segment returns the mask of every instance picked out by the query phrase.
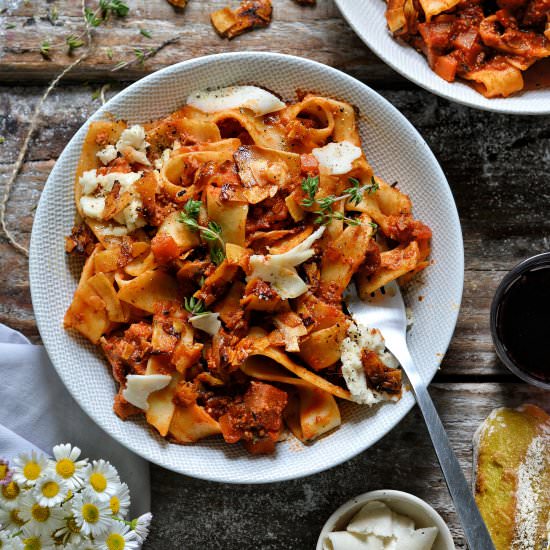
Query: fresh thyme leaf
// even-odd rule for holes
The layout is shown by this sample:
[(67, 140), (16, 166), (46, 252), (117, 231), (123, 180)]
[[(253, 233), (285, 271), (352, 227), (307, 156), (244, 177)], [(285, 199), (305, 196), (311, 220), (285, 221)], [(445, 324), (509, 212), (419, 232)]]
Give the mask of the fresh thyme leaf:
[(302, 189), (308, 196), (302, 200), (302, 205), (306, 207), (310, 207), (314, 204), (315, 200), (315, 196), (317, 192), (319, 184), (319, 176), (312, 177), (308, 176), (302, 181), (301, 185)]
[(97, 27), (101, 24), (103, 20), (99, 17), (97, 12), (95, 12), (89, 8), (85, 8), (85, 11), (84, 16), (87, 23), (92, 27)]
[(59, 15), (57, 6), (53, 5), (48, 11), (48, 18), (50, 22), (54, 25), (58, 19)]
[(198, 218), (202, 204), (202, 202), (203, 201), (190, 199), (185, 205), (184, 208), (185, 213), (196, 220)]
[(225, 257), (225, 253), (223, 249), (219, 245), (215, 245), (211, 247), (210, 252), (210, 256), (212, 260), (215, 265), (219, 265), (224, 261)]
[(113, 52), (112, 48), (108, 48), (106, 51), (106, 56), (107, 54), (108, 59), (112, 60), (113, 56)]
[(204, 303), (200, 300), (193, 297), (184, 297), (184, 306), (187, 311), (192, 314), (195, 315), (206, 313), (205, 307)]
[(50, 55), (51, 44), (48, 40), (44, 40), (41, 45), (40, 48), (40, 53), (45, 57), (49, 57)]
[(120, 17), (123, 17), (127, 15), (129, 11), (129, 7), (121, 0), (100, 0), (99, 4), (102, 11), (105, 17), (107, 17), (112, 14), (114, 14)]
[(140, 34), (146, 37), (147, 38), (152, 38), (152, 35), (150, 31), (142, 28), (140, 28)]
[(69, 47), (69, 51), (82, 47), (84, 45), (84, 41), (79, 37), (74, 35), (69, 35), (66, 39), (66, 43)]
[(204, 275), (202, 275), (199, 280), (199, 287), (202, 287), (204, 284), (206, 279)]
[(16, 28), (16, 24), (14, 23), (8, 23), (5, 27), (7, 30)]
[(91, 96), (92, 100), (95, 101), (100, 98), (101, 94), (101, 88), (97, 88), (99, 89), (94, 90)]
[(205, 239), (209, 241), (213, 241), (217, 240), (221, 236), (222, 230), (221, 226), (214, 221), (210, 221), (206, 229), (202, 230), (202, 235)]
[(134, 53), (136, 57), (137, 61), (138, 59), (140, 63), (142, 66), (145, 60), (145, 54), (142, 50), (138, 48), (134, 48)]

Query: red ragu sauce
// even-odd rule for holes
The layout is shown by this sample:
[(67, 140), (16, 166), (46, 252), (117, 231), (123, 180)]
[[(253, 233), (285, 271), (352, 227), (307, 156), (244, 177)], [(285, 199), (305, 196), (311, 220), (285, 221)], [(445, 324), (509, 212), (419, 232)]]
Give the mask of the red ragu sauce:
[(546, 88), (550, 88), (550, 58), (541, 60), (536, 63), (524, 73), (524, 90), (536, 90)]
[(546, 383), (550, 382), (550, 265), (542, 265), (520, 275), (516, 281), (511, 284), (502, 297), (497, 313), (496, 321), (498, 335), (508, 354), (518, 368), (528, 373), (532, 376)]

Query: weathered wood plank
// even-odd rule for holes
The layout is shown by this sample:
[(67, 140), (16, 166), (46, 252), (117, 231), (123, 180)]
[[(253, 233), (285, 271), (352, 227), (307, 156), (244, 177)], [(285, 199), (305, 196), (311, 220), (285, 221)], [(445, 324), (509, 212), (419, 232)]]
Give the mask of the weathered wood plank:
[[(323, 524), (335, 509), (349, 499), (364, 492), (379, 489), (397, 489), (413, 493), (427, 501), (437, 509), (451, 528), (457, 548), (465, 548), (461, 530), (419, 411), (415, 409), (404, 421), (380, 442), (361, 455), (337, 467), (320, 474), (300, 480), (262, 486), (226, 485), (201, 481), (176, 475), (157, 467), (152, 467), (153, 513), (156, 517), (147, 548), (210, 549), (239, 550), (243, 548), (259, 548), (269, 550), (313, 548)], [(547, 405), (547, 396), (543, 391), (520, 384), (469, 384), (437, 385), (430, 389), (464, 471), (470, 476), (472, 452), (471, 440), (475, 430), (492, 409), (501, 406), (516, 406), (525, 402)]]
[[(467, 270), (463, 305), (456, 333), (442, 368), (442, 376), (476, 375), (481, 376), (507, 374), (494, 356), (488, 325), (488, 312), (492, 295), (505, 270), (524, 257), (548, 249), (550, 194), (547, 189), (546, 175), (550, 169), (550, 143), (549, 118), (515, 117), (513, 129), (507, 117), (476, 111), (446, 102), (423, 91), (385, 91), (381, 92), (410, 119), (431, 146), (446, 172), (457, 201), (464, 232)], [(8, 223), (24, 241), (28, 241), (32, 219), (32, 210), (55, 159), (76, 130), (100, 104), (91, 97), (94, 86), (69, 86), (58, 89), (46, 103), (42, 122), (33, 141), (25, 169), (18, 180), (8, 213)], [(6, 285), (0, 291), (0, 320), (20, 329), (33, 338), (37, 338), (28, 291), (26, 262), (0, 239), (1, 261), (7, 275)], [(1, 145), (0, 184), (4, 181), (24, 135), (33, 106), (38, 99), (41, 87), (0, 88), (0, 134), (7, 140)], [(117, 84), (107, 95), (111, 95), (121, 89)]]
[[(347, 25), (332, 0), (323, 0), (314, 8), (302, 8), (292, 0), (277, 0), (274, 4), (274, 16), (271, 26), (241, 36), (231, 41), (220, 38), (210, 24), (209, 16), (211, 12), (228, 4), (227, 0), (191, 1), (185, 10), (175, 10), (164, 0), (150, 2), (136, 1), (128, 2), (131, 7), (128, 17), (115, 19), (93, 31), (95, 45), (87, 59), (71, 72), (70, 79), (85, 81), (108, 79), (126, 80), (135, 79), (167, 65), (202, 55), (234, 51), (274, 51), (294, 55), (301, 55), (345, 70), (372, 83), (404, 84), (404, 80), (372, 54)], [(61, 44), (68, 35), (82, 33), (83, 26), (78, 2), (65, 0), (57, 2), (59, 18), (54, 26), (47, 18), (49, 4), (33, 2), (8, 11), (0, 20), (0, 43), (4, 42), (4, 53), (0, 66), (0, 80), (17, 82), (21, 79), (49, 80), (75, 58), (64, 54), (63, 47), (52, 53), (51, 61), (45, 62), (39, 51), (41, 43), (46, 39), (52, 44)], [(147, 50), (180, 33), (184, 34), (178, 44), (166, 48), (143, 66), (136, 65), (115, 73), (109, 71), (120, 61), (134, 60), (134, 48)], [(148, 29), (152, 34), (152, 39), (140, 35), (140, 28)], [(97, 3), (88, 1), (90, 8)], [(15, 27), (6, 30), (6, 25)]]

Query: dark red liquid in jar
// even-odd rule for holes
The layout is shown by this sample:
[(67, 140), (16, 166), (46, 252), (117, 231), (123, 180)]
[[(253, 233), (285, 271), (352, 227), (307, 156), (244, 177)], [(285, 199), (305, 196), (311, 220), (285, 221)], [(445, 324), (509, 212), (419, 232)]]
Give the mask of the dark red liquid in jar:
[(497, 314), (496, 323), (499, 337), (509, 356), (518, 368), (545, 382), (550, 382), (550, 265), (536, 267), (522, 274), (508, 287), (503, 296)]

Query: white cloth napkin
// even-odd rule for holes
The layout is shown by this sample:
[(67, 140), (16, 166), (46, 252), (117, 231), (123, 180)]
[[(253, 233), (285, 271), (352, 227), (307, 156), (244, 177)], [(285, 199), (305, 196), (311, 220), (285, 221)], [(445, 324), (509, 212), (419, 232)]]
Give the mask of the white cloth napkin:
[(131, 518), (150, 511), (150, 480), (148, 463), (118, 443), (98, 427), (82, 410), (67, 391), (50, 361), (43, 346), (33, 345), (20, 333), (0, 324), (0, 457), (11, 458), (22, 451), (39, 450), (51, 456), (53, 446), (60, 443), (70, 443), (81, 448), (83, 457), (108, 460), (116, 467), (122, 480), (129, 485), (131, 497)]

